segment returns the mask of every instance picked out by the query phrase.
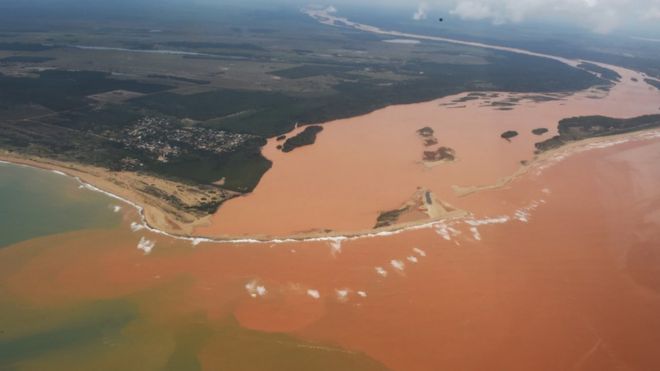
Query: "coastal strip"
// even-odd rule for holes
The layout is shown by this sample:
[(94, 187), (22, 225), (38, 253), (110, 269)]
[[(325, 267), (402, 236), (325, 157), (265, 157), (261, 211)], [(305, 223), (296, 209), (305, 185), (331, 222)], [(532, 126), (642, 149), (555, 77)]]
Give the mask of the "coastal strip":
[[(70, 173), (67, 169), (50, 164), (8, 156), (0, 153), (0, 163), (29, 167), (53, 172), (73, 178), (86, 189), (100, 193), (131, 206), (137, 210), (140, 220), (140, 225), (150, 232), (178, 240), (187, 241), (194, 245), (202, 243), (227, 244), (278, 244), (304, 242), (331, 242), (338, 243), (366, 238), (386, 237), (412, 231), (433, 228), (451, 221), (470, 220), (476, 218), (473, 214), (469, 213), (435, 219), (429, 219), (397, 224), (380, 228), (353, 232), (319, 233), (302, 234), (277, 237), (261, 236), (257, 235), (244, 237), (210, 237), (186, 235), (182, 235), (151, 224), (146, 216), (145, 207), (134, 201), (94, 185), (77, 175)], [(540, 172), (562, 161), (575, 154), (594, 149), (606, 148), (611, 146), (635, 141), (648, 140), (660, 138), (660, 130), (656, 129), (617, 135), (607, 137), (591, 138), (571, 143), (559, 148), (544, 152), (529, 164), (520, 168), (516, 173), (499, 181), (492, 185), (458, 188), (459, 194), (463, 196), (480, 191), (502, 188), (532, 170)]]

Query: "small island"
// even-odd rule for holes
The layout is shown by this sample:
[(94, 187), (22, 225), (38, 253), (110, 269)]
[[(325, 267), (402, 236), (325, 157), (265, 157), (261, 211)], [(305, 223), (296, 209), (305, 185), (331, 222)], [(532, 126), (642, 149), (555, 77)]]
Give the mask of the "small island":
[(509, 130), (510, 131), (505, 131), (505, 132), (501, 134), (501, 138), (502, 138), (508, 141), (518, 135), (518, 133), (517, 131)]
[(651, 85), (660, 90), (660, 82), (659, 80), (655, 80), (648, 78), (644, 80), (647, 84)]
[(286, 140), (282, 146), (281, 150), (284, 152), (289, 152), (299, 147), (313, 144), (315, 142), (317, 134), (323, 130), (323, 127), (316, 125), (312, 125), (314, 126), (309, 126), (295, 136), (290, 138)]
[(601, 116), (586, 116), (564, 119), (559, 122), (558, 129), (559, 134), (547, 140), (535, 144), (538, 154), (553, 149), (558, 148), (568, 143), (590, 138), (621, 134), (648, 129), (660, 127), (660, 115), (645, 115), (628, 119), (620, 119)]
[(596, 64), (587, 62), (581, 62), (577, 67), (596, 74), (600, 75), (601, 78), (614, 82), (620, 81), (621, 75), (615, 71), (607, 68), (602, 67)]
[(451, 148), (443, 146), (434, 151), (423, 151), (423, 161), (426, 162), (451, 161), (455, 161), (455, 150)]
[(438, 144), (438, 140), (437, 139), (434, 135), (434, 131), (432, 128), (428, 127), (424, 127), (418, 130), (417, 129), (417, 133), (422, 140), (423, 140), (424, 146), (428, 147), (431, 146)]

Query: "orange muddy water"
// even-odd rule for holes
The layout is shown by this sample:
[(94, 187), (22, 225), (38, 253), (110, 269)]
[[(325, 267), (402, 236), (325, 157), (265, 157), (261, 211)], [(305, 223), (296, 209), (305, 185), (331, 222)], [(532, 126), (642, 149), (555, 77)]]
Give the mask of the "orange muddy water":
[[(31, 239), (0, 249), (0, 367), (21, 370), (119, 369), (126, 370), (188, 369), (223, 370), (536, 370), (660, 370), (660, 134), (649, 132), (593, 141), (534, 162), (527, 172), (504, 186), (459, 196), (454, 187), (488, 186), (517, 172), (522, 160), (533, 160), (533, 144), (555, 134), (557, 121), (568, 116), (595, 114), (623, 117), (659, 112), (660, 92), (649, 87), (637, 73), (617, 68), (623, 79), (608, 92), (597, 90), (554, 96), (548, 101), (521, 100), (510, 110), (498, 110), (519, 96), (506, 93), (458, 102), (466, 94), (413, 105), (389, 107), (360, 117), (327, 123), (314, 145), (283, 154), (270, 141), (263, 153), (275, 163), (252, 194), (227, 202), (200, 233), (208, 235), (280, 235), (323, 230), (350, 231), (369, 230), (380, 212), (400, 207), (419, 187), (432, 191), (436, 198), (472, 213), (466, 217), (439, 222), (424, 228), (349, 240), (272, 243), (198, 243), (175, 239), (141, 229), (136, 211), (125, 206), (121, 225), (110, 229), (88, 229)], [(430, 126), (440, 145), (455, 148), (457, 161), (430, 167), (421, 162), (425, 147), (416, 130)], [(506, 129), (521, 133), (509, 142), (499, 137)], [(543, 126), (551, 131), (535, 137), (530, 130)]]
[[(273, 162), (273, 168), (266, 173), (253, 193), (227, 202), (219, 209), (209, 226), (197, 229), (198, 234), (210, 236), (237, 235), (273, 235), (277, 236), (324, 231), (362, 231), (373, 227), (380, 212), (396, 209), (408, 200), (418, 187), (432, 191), (437, 198), (463, 210), (470, 197), (458, 197), (453, 187), (486, 186), (515, 173), (523, 161), (531, 161), (534, 156), (534, 144), (555, 135), (558, 121), (567, 117), (596, 114), (624, 118), (660, 112), (660, 91), (644, 83), (641, 74), (609, 65), (623, 77), (609, 92), (595, 89), (570, 95), (542, 95), (547, 101), (533, 101), (542, 94), (527, 94), (491, 93), (479, 99), (457, 102), (464, 94), (418, 104), (393, 106), (358, 117), (326, 123), (315, 144), (286, 153), (276, 150), (277, 141), (271, 140), (262, 153)], [(415, 131), (427, 126), (432, 128), (440, 146), (452, 147), (456, 152), (457, 161), (429, 167), (422, 163), (424, 144)], [(506, 130), (516, 130), (520, 135), (508, 141), (499, 137)], [(520, 99), (511, 110), (501, 110), (502, 105), (492, 106), (494, 102), (505, 103)], [(549, 132), (542, 136), (532, 134), (531, 129), (546, 127)], [(478, 212), (478, 208), (466, 211)]]
[[(70, 366), (69, 359), (93, 367), (98, 358), (131, 370), (139, 358), (142, 369), (158, 368), (185, 346), (203, 369), (228, 369), (240, 363), (246, 369), (265, 369), (258, 360), (270, 353), (248, 353), (252, 347), (293, 342), (298, 352), (320, 352), (330, 358), (354, 357), (340, 369), (451, 370), (660, 370), (660, 279), (660, 167), (660, 138), (646, 138), (577, 153), (564, 160), (530, 172), (505, 188), (474, 193), (469, 202), (482, 205), (484, 213), (423, 229), (393, 235), (345, 241), (339, 246), (326, 242), (239, 245), (203, 243), (196, 245), (128, 228), (136, 213), (126, 210), (124, 223), (118, 229), (81, 231), (30, 240), (0, 250), (0, 281), (4, 302), (11, 299), (13, 307), (39, 308), (56, 312), (77, 303), (122, 300), (133, 303), (138, 314), (114, 337), (107, 333), (101, 344), (57, 349), (36, 356), (16, 369), (36, 369), (43, 364)], [(3, 313), (1, 342), (33, 327), (21, 314)], [(224, 324), (233, 318), (243, 331), (258, 331), (258, 341), (240, 343), (247, 335), (232, 337)], [(148, 255), (136, 247), (142, 238), (156, 243)], [(303, 365), (313, 357), (305, 353), (293, 358)], [(237, 342), (243, 346), (229, 355), (224, 350)], [(285, 334), (288, 339), (269, 339), (270, 334)]]

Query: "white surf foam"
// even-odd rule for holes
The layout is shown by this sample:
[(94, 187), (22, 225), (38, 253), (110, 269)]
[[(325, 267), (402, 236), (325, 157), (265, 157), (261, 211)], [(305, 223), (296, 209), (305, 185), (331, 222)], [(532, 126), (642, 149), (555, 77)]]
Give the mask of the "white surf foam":
[(265, 286), (263, 285), (259, 285), (257, 280), (256, 279), (249, 282), (245, 285), (245, 288), (249, 295), (253, 298), (262, 297), (266, 295), (267, 294), (267, 290)]
[(149, 254), (153, 249), (155, 246), (155, 242), (147, 239), (148, 238), (142, 237), (141, 238), (137, 246), (138, 249), (144, 251), (145, 255)]
[(330, 240), (331, 253), (336, 254), (341, 253), (342, 244), (342, 240), (340, 239)]
[(477, 227), (470, 227), (470, 230), (474, 239), (478, 241), (482, 240), (481, 239), (481, 235)]
[(413, 251), (418, 255), (421, 257), (426, 257), (426, 252), (423, 250), (419, 248), (413, 248)]
[(465, 223), (471, 226), (479, 226), (493, 224), (502, 224), (507, 222), (511, 219), (510, 218), (509, 216), (497, 216), (499, 217), (495, 217), (479, 219), (470, 218), (465, 220)]
[(404, 271), (405, 267), (405, 263), (400, 260), (399, 260), (394, 259), (390, 261), (390, 265), (397, 270), (402, 271)]
[(375, 269), (376, 273), (383, 277), (387, 277), (388, 273), (383, 267), (377, 266), (379, 267), (375, 267)]
[(344, 302), (348, 300), (348, 295), (350, 291), (349, 289), (336, 289), (335, 291), (337, 298), (339, 301)]
[(141, 230), (145, 228), (143, 225), (135, 222), (132, 222), (130, 225), (130, 229), (134, 232), (140, 231)]

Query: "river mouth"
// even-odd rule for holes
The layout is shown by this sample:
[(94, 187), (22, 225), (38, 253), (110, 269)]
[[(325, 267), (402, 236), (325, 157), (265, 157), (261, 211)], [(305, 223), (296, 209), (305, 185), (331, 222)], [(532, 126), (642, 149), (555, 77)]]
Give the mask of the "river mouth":
[[(195, 234), (211, 237), (228, 236), (303, 236), (361, 234), (372, 230), (383, 213), (401, 208), (406, 203), (416, 203), (412, 196), (421, 190), (428, 190), (438, 202), (453, 210), (479, 214), (483, 211), (468, 200), (472, 191), (507, 185), (511, 179), (523, 173), (538, 160), (534, 145), (556, 134), (558, 120), (569, 117), (595, 115), (627, 118), (656, 112), (660, 94), (643, 83), (632, 81), (632, 77), (641, 77), (636, 72), (620, 69), (623, 79), (607, 91), (595, 89), (569, 94), (517, 94), (501, 92), (467, 93), (418, 104), (393, 106), (359, 117), (327, 123), (314, 144), (285, 154), (276, 149), (278, 142), (271, 139), (262, 152), (274, 164), (253, 193), (226, 202), (213, 217), (209, 225), (195, 229)], [(390, 226), (393, 230), (410, 223), (421, 224), (436, 219), (418, 202), (419, 213)], [(449, 148), (456, 156), (450, 161), (429, 162), (424, 160), (424, 154), (437, 148)], [(432, 128), (435, 144), (428, 146), (416, 131), (425, 127)], [(518, 134), (510, 139), (502, 139), (502, 133), (513, 130)], [(538, 136), (532, 130), (544, 127), (547, 131)], [(453, 215), (440, 214), (439, 219)]]
[[(207, 225), (196, 228), (194, 234), (208, 237), (251, 236), (269, 237), (274, 236), (334, 236), (367, 234), (382, 226), (382, 218), (405, 209), (400, 218), (390, 223), (387, 228), (394, 230), (468, 214), (482, 214), (485, 210), (469, 200), (469, 194), (475, 191), (508, 185), (511, 180), (524, 173), (537, 158), (534, 144), (557, 134), (557, 122), (568, 117), (596, 115), (624, 118), (657, 113), (660, 92), (644, 82), (644, 74), (619, 67), (599, 64), (620, 74), (619, 82), (572, 93), (536, 93), (468, 92), (423, 103), (391, 106), (357, 117), (325, 123), (314, 144), (285, 154), (277, 149), (279, 142), (273, 137), (264, 148), (262, 153), (274, 163), (253, 193), (225, 202)], [(470, 45), (554, 59), (575, 67), (583, 62), (518, 49), (384, 30), (336, 17), (322, 10), (308, 10), (307, 14), (324, 24), (352, 28), (376, 34)], [(418, 129), (429, 128), (433, 133), (430, 138), (421, 138)], [(433, 194), (433, 200), (426, 202), (417, 194)], [(441, 205), (439, 213), (424, 204)], [(426, 161), (435, 156), (442, 157), (440, 161)], [(297, 134), (303, 128), (296, 128), (289, 136)], [(510, 138), (503, 138), (506, 133), (516, 133)], [(512, 212), (520, 205), (512, 205)]]
[[(58, 230), (19, 236), (0, 246), (0, 369), (70, 370), (75, 369), (146, 369), (261, 370), (265, 369), (362, 370), (659, 370), (660, 290), (660, 131), (652, 130), (582, 141), (535, 158), (533, 144), (555, 135), (557, 120), (570, 116), (598, 114), (622, 118), (657, 112), (660, 96), (633, 71), (616, 68), (623, 80), (609, 89), (554, 95), (472, 92), (414, 105), (390, 107), (364, 116), (327, 123), (315, 144), (283, 154), (272, 140), (263, 151), (275, 164), (255, 193), (227, 203), (211, 223), (188, 237), (151, 227), (140, 204), (88, 184), (41, 171), (12, 187), (0, 204), (0, 214), (9, 200), (20, 206), (24, 184), (34, 182), (31, 212), (43, 213), (45, 204), (58, 196), (67, 207), (46, 212), (42, 222), (63, 220), (89, 196), (94, 207), (76, 215), (82, 223)], [(393, 224), (374, 230), (384, 212), (396, 211)], [(91, 223), (98, 213), (102, 223)]]

